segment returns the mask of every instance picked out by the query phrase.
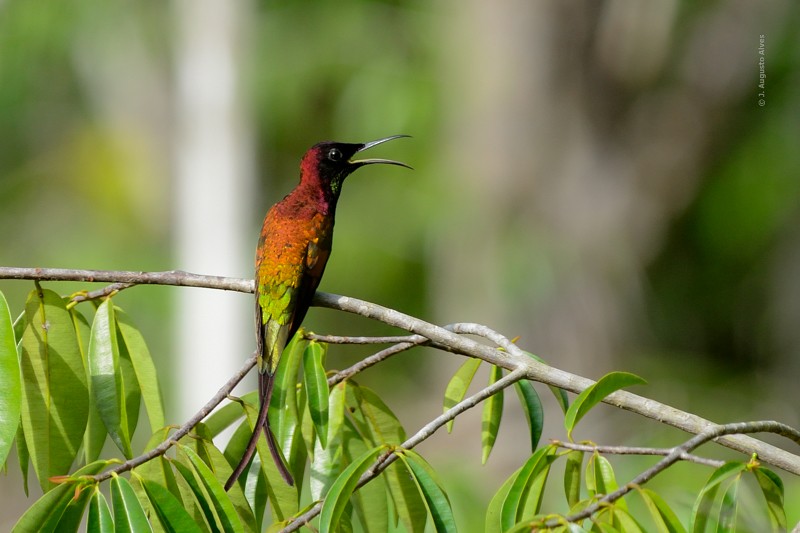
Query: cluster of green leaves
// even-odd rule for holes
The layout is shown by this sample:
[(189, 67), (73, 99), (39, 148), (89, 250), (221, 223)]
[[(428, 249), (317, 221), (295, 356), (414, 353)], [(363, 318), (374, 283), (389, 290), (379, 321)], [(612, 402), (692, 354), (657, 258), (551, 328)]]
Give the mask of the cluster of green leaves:
[(15, 442), (27, 492), (29, 463), (43, 491), (47, 492), (55, 486), (52, 477), (68, 473), (76, 458), (83, 464), (90, 464), (98, 459), (108, 435), (126, 457), (132, 457), (131, 438), (137, 426), (141, 403), (145, 405), (152, 432), (164, 425), (163, 405), (154, 365), (142, 336), (124, 312), (107, 300), (97, 307), (92, 326), (68, 299), (37, 285), (28, 296), (24, 310), (12, 325), (8, 305), (0, 294), (0, 323), (2, 402), (3, 419), (0, 424), (0, 462), (5, 463), (12, 443)]
[[(549, 529), (558, 532), (624, 532), (639, 533), (649, 531), (677, 533), (686, 531), (676, 513), (658, 493), (640, 486), (633, 486), (630, 494), (638, 495), (647, 511), (649, 523), (631, 513), (624, 497), (602, 506), (587, 519), (568, 523), (563, 517), (582, 512), (601, 498), (620, 489), (610, 460), (595, 450), (585, 462), (586, 452), (578, 450), (561, 450), (557, 442), (535, 450), (526, 462), (506, 480), (494, 496), (487, 511), (484, 531), (491, 533), (543, 530), (548, 522), (559, 524)], [(743, 473), (752, 472), (765, 502), (769, 525), (773, 531), (786, 531), (787, 523), (784, 506), (784, 491), (781, 479), (754, 459), (749, 462), (727, 462), (714, 472), (701, 490), (694, 505), (688, 530), (694, 533), (703, 533), (710, 524), (718, 531), (737, 532), (737, 519), (740, 515), (738, 494)], [(625, 372), (612, 372), (581, 393), (565, 411), (564, 424), (570, 442), (576, 425), (589, 411), (611, 393), (628, 386), (645, 383), (641, 377)], [(565, 515), (543, 513), (541, 508), (551, 466), (562, 457), (564, 461), (563, 493), (569, 510)], [(499, 426), (499, 421), (484, 424), (484, 431)], [(530, 405), (539, 403), (526, 398), (526, 414), (531, 411)], [(531, 423), (532, 434), (541, 434), (541, 425), (535, 428)], [(463, 368), (455, 375), (454, 380), (463, 378)], [(722, 496), (718, 497), (722, 484), (727, 486)], [(583, 527), (586, 521), (590, 522), (587, 530)], [(484, 422), (489, 414), (484, 409)]]
[[(321, 501), (316, 527), (321, 531), (351, 531), (356, 525), (366, 532), (383, 532), (399, 526), (412, 533), (433, 529), (438, 532), (457, 531), (446, 487), (431, 466), (415, 451), (401, 448), (407, 434), (394, 413), (375, 392), (351, 379), (329, 382), (325, 368), (327, 345), (295, 337), (286, 349), (277, 370), (269, 415), (273, 433), (298, 485), (286, 486), (272, 460), (264, 437), (258, 442), (258, 453), (244, 475), (226, 492), (222, 486), (241, 456), (258, 417), (256, 392), (232, 400), (197, 425), (166, 454), (158, 455), (123, 475), (111, 474), (106, 486), (93, 477), (117, 461), (98, 459), (108, 436), (126, 459), (133, 456), (132, 440), (142, 404), (149, 418), (151, 436), (143, 453), (170, 439), (172, 428), (164, 426), (163, 406), (153, 363), (143, 338), (124, 312), (107, 298), (96, 307), (91, 325), (69, 300), (37, 285), (28, 297), (24, 311), (14, 323), (4, 297), (0, 293), (0, 462), (4, 465), (15, 442), (25, 481), (30, 464), (45, 494), (19, 519), (14, 531), (76, 531), (83, 520), (91, 531), (209, 531), (258, 532), (271, 519), (270, 531), (276, 531)], [(514, 384), (529, 426), (531, 455), (502, 485), (488, 506), (485, 531), (524, 531), (554, 520), (558, 531), (583, 531), (588, 519), (590, 532), (686, 531), (672, 508), (655, 491), (637, 486), (630, 492), (642, 500), (650, 518), (634, 517), (624, 497), (602, 506), (586, 520), (566, 524), (563, 517), (541, 509), (552, 464), (565, 459), (563, 490), (569, 514), (578, 513), (619, 488), (611, 463), (601, 453), (562, 449), (557, 443), (539, 447), (544, 415), (540, 399), (531, 382), (522, 379)], [(774, 531), (787, 529), (781, 478), (752, 459), (749, 463), (727, 463), (714, 472), (696, 499), (689, 529), (700, 533), (713, 524), (719, 532), (736, 529), (743, 475), (751, 473), (766, 503), (766, 515)], [(614, 371), (583, 392), (570, 405), (563, 390), (551, 388), (563, 410), (568, 439), (583, 416), (615, 390), (645, 382), (635, 375)], [(481, 438), (483, 463), (490, 455), (501, 423), (504, 390), (484, 400)], [(482, 361), (468, 358), (445, 388), (445, 413), (463, 401)], [(233, 434), (223, 450), (212, 439), (233, 425)], [(361, 487), (361, 479), (378, 464), (384, 472)], [(491, 366), (489, 386), (502, 378), (504, 370)]]
[[(176, 443), (174, 449), (131, 470), (130, 479), (114, 474), (108, 481), (111, 505), (94, 476), (118, 460), (97, 460), (108, 435), (125, 458), (133, 457), (132, 440), (142, 403), (149, 417), (152, 435), (143, 453), (170, 439), (171, 427), (165, 427), (162, 403), (152, 359), (141, 336), (124, 312), (108, 298), (97, 306), (91, 325), (69, 300), (38, 286), (29, 295), (24, 313), (14, 323), (5, 300), (0, 293), (0, 460), (4, 464), (15, 441), (24, 476), (31, 464), (45, 494), (22, 516), (14, 531), (76, 531), (84, 516), (90, 531), (261, 531), (269, 513), (275, 530), (324, 497), (319, 523), (320, 531), (347, 530), (356, 519), (367, 533), (387, 531), (391, 520), (411, 531), (423, 532), (429, 516), (438, 531), (455, 531), (455, 523), (443, 485), (429, 464), (415, 452), (398, 447), (407, 437), (397, 417), (376, 393), (351, 379), (329, 387), (325, 369), (326, 345), (294, 339), (287, 348), (278, 369), (270, 415), (272, 428), (295, 479), (303, 480), (308, 467), (309, 485), (286, 486), (270, 457), (263, 436), (251, 467), (227, 493), (222, 486), (241, 456), (257, 419), (257, 394), (250, 393), (223, 406)], [(395, 461), (379, 477), (354, 493), (360, 477), (382, 453), (382, 459)], [(213, 438), (233, 424), (238, 424), (224, 450), (214, 445)]]

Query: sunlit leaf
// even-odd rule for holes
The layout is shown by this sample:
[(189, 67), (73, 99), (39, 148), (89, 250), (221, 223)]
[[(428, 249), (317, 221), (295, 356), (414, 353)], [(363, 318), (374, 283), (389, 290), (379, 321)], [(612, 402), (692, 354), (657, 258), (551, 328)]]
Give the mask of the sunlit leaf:
[(116, 306), (115, 310), (117, 325), (128, 351), (138, 383), (151, 426), (151, 432), (154, 432), (165, 425), (164, 408), (154, 363), (148, 348), (142, 335), (129, 318), (122, 310)]
[(741, 479), (741, 472), (733, 480), (723, 495), (721, 502), (718, 518), (717, 528), (717, 532), (722, 533), (734, 533), (736, 529), (738, 505), (738, 490)]
[[(57, 531), (58, 524), (65, 510), (72, 500), (75, 494), (75, 484), (66, 482), (56, 485), (53, 489), (46, 493), (29, 508), (25, 512), (12, 529), (12, 533), (46, 533)], [(98, 461), (85, 466), (74, 473), (73, 476), (90, 475), (96, 474), (108, 464), (103, 461)]]
[(210, 501), (210, 497), (205, 489), (196, 476), (191, 461), (186, 455), (179, 451), (177, 459), (173, 461), (173, 465), (183, 481), (189, 488), (199, 509), (202, 513), (202, 517), (209, 526), (212, 532), (224, 531), (224, 529), (214, 507)]
[(168, 490), (159, 484), (152, 481), (144, 480), (142, 484), (149, 500), (159, 521), (167, 533), (202, 532), (201, 528), (197, 526), (191, 515), (186, 511), (182, 503)]
[(575, 426), (589, 410), (599, 403), (610, 394), (620, 389), (634, 385), (647, 383), (640, 377), (630, 373), (624, 372), (611, 372), (603, 377), (594, 384), (583, 391), (575, 400), (568, 410), (565, 416), (565, 428), (570, 439)]
[(544, 421), (544, 413), (540, 398), (534, 387), (532, 382), (528, 380), (520, 380), (515, 383), (515, 387), (517, 391), (530, 431), (531, 447), (531, 452), (535, 451), (537, 447), (542, 433)]
[(357, 385), (350, 379), (346, 387), (346, 406), (354, 422), (363, 436), (375, 446), (382, 444), (389, 444), (400, 445), (406, 438), (406, 434), (396, 415), (392, 411), (375, 392), (366, 387)]
[[(613, 469), (609, 461), (596, 451), (590, 458), (587, 463), (586, 472), (586, 484), (589, 491), (592, 496), (606, 495), (616, 491), (618, 487)], [(623, 510), (627, 510), (627, 505), (623, 499), (620, 499), (615, 502), (615, 506)]]
[(275, 438), (287, 460), (289, 468), (295, 479), (299, 480), (303, 478), (307, 455), (305, 446), (300, 433), (297, 389), (299, 368), (303, 362), (303, 355), (309, 343), (303, 337), (303, 331), (298, 331), (284, 350), (274, 377), (274, 388), (269, 410), (269, 417)]
[(345, 383), (339, 383), (331, 392), (329, 398), (329, 411), (330, 415), (328, 428), (327, 447), (323, 448), (321, 439), (315, 441), (311, 466), (310, 487), (312, 499), (317, 500), (322, 498), (327, 492), (344, 468), (341, 427), (344, 421)]
[(307, 393), (308, 406), (316, 431), (319, 442), (324, 450), (327, 444), (328, 406), (329, 389), (323, 363), (327, 348), (326, 344), (311, 342), (305, 350), (303, 356), (303, 362), (304, 382)]
[(502, 510), (510, 490), (516, 479), (519, 470), (508, 478), (498, 490), (493, 497), (487, 509), (484, 528), (484, 533), (500, 533), (504, 531), (502, 525)]
[(570, 508), (574, 507), (580, 500), (581, 478), (581, 474), (584, 452), (577, 450), (572, 450), (567, 455), (564, 477), (564, 487), (566, 500)]
[(48, 480), (52, 476), (67, 473), (79, 449), (86, 427), (89, 404), (85, 370), (76, 338), (76, 333), (63, 299), (50, 290), (37, 288), (28, 295), (26, 306), (26, 323), (20, 345), (20, 362), (22, 377), (22, 390), (21, 419), (30, 458), (42, 489), (47, 490), (53, 486)]
[(548, 446), (540, 449), (531, 456), (517, 472), (502, 504), (500, 513), (501, 527), (504, 531), (523, 519), (526, 501), (530, 496), (534, 501), (529, 518), (537, 513), (542, 493), (543, 483), (539, 484), (534, 494), (530, 494), (537, 479), (542, 475), (546, 477), (549, 468), (555, 457), (556, 447)]
[(365, 472), (384, 448), (382, 445), (370, 450), (348, 465), (332, 485), (325, 498), (320, 514), (319, 533), (327, 533), (335, 530), (341, 516), (345, 509), (361, 475)]
[(14, 441), (20, 421), (22, 394), (20, 378), (20, 369), (13, 324), (7, 302), (2, 292), (0, 292), (0, 467), (4, 465)]
[[(125, 423), (124, 432), (131, 440), (138, 424), (142, 401), (142, 394), (139, 383), (134, 368), (132, 359), (127, 346), (120, 332), (118, 327), (116, 328), (117, 344), (119, 351), (119, 363), (118, 372), (121, 377), (123, 396), (123, 403), (122, 408), (126, 414), (122, 420)], [(117, 324), (116, 310), (114, 313), (114, 320)]]
[(114, 476), (110, 482), (112, 506), (114, 512), (115, 532), (143, 533), (152, 530), (143, 508), (141, 504), (136, 496), (133, 488), (128, 480), (119, 476)]
[[(501, 390), (486, 399), (483, 406), (481, 438), (482, 444), (482, 464), (486, 463), (496, 440), (502, 416), (504, 391)], [(492, 366), (490, 372), (489, 387), (502, 377), (502, 369), (497, 366)]]
[(395, 461), (383, 473), (390, 492), (398, 518), (409, 533), (422, 533), (425, 529), (425, 525), (427, 521), (427, 509), (424, 501), (406, 466), (399, 461)]
[(27, 446), (23, 426), (20, 422), (15, 439), (18, 460), (23, 480), (23, 485), (24, 493), (29, 496), (28, 483), (29, 457), (29, 452)]
[(89, 505), (89, 510), (87, 518), (87, 533), (114, 533), (114, 525), (112, 515), (105, 498), (99, 489), (95, 488)]
[(127, 418), (128, 412), (125, 402), (125, 394), (122, 374), (120, 370), (120, 356), (114, 308), (108, 298), (98, 307), (92, 324), (89, 348), (89, 367), (91, 379), (91, 389), (98, 412), (112, 440), (127, 458), (132, 457), (132, 453)]
[(66, 483), (58, 486), (46, 493), (29, 508), (23, 515), (12, 530), (12, 533), (17, 533), (40, 532), (45, 533), (54, 531), (64, 511), (71, 501), (74, 494), (74, 487)]
[(89, 411), (86, 430), (83, 441), (83, 450), (85, 462), (89, 463), (99, 458), (108, 433), (98, 411), (92, 389), (92, 383), (88, 355), (91, 327), (85, 317), (75, 307), (71, 307), (69, 311), (76, 333), (76, 337), (86, 372), (89, 395)]
[(411, 450), (402, 450), (399, 455), (412, 473), (425, 500), (435, 528), (436, 532), (453, 532), (457, 531), (456, 525), (449, 499), (440, 481), (430, 465), (418, 454)]
[(61, 533), (75, 532), (79, 531), (87, 505), (94, 491), (92, 488), (84, 486), (77, 495), (73, 492), (73, 497), (65, 509), (58, 522), (54, 531)]
[[(368, 483), (355, 492), (351, 498), (357, 514), (365, 533), (384, 533), (389, 530), (388, 487), (383, 476), (379, 476)], [(342, 431), (342, 443), (345, 459), (348, 465), (367, 452), (368, 448), (350, 420), (345, 420)]]
[(214, 507), (222, 525), (224, 531), (244, 532), (245, 529), (233, 504), (233, 503), (224, 489), (223, 485), (208, 466), (196, 453), (186, 446), (181, 446), (181, 450), (190, 460), (194, 468), (195, 473), (204, 487), (205, 491)]
[(706, 524), (710, 517), (710, 512), (721, 483), (727, 479), (740, 473), (747, 468), (747, 464), (740, 462), (727, 462), (713, 472), (701, 491), (696, 500), (693, 508), (690, 529), (695, 533), (701, 533), (705, 530)]
[[(446, 387), (443, 406), (443, 412), (445, 412), (463, 400), (476, 372), (483, 360), (475, 358), (468, 358), (460, 367), (453, 376)], [(447, 424), (447, 431), (451, 433), (454, 420), (450, 420)]]
[(759, 467), (752, 470), (766, 501), (769, 518), (773, 528), (777, 530), (788, 530), (786, 513), (784, 507), (784, 490), (783, 483), (780, 477), (772, 471), (764, 467)]
[(636, 490), (642, 498), (656, 525), (657, 530), (661, 532), (674, 533), (685, 533), (684, 528), (673, 511), (666, 503), (661, 496), (652, 490), (640, 487)]

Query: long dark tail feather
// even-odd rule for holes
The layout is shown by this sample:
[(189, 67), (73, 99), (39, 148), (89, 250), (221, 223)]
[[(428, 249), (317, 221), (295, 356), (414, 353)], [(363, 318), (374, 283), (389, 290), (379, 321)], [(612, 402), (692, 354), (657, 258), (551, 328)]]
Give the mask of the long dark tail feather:
[(274, 384), (274, 374), (265, 371), (259, 375), (259, 388), (260, 408), (256, 424), (241, 460), (225, 484), (225, 491), (230, 489), (250, 463), (257, 449), (257, 443), (263, 428), (266, 437), (271, 456), (280, 474), (287, 484), (291, 486), (295, 483), (279, 451), (269, 424), (268, 411)]

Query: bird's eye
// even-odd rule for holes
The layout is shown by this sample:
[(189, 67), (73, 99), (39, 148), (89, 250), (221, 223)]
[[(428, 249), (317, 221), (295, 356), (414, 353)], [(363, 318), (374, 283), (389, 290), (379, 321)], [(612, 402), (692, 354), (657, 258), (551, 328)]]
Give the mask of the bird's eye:
[(340, 150), (336, 148), (332, 148), (328, 151), (327, 156), (327, 158), (331, 161), (336, 162), (341, 161), (343, 156)]

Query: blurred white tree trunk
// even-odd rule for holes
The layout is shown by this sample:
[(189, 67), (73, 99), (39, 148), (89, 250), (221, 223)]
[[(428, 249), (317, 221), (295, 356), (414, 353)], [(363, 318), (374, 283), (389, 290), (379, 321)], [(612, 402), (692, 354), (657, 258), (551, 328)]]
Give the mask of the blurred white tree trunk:
[[(253, 236), (250, 222), (253, 205), (252, 144), (249, 123), (240, 103), (241, 41), (250, 3), (222, 0), (181, 0), (175, 4), (175, 16), (178, 26), (176, 45), (176, 115), (174, 235), (177, 253), (176, 267), (187, 271), (220, 275), (252, 277)], [(234, 372), (252, 352), (252, 306), (249, 299), (241, 295), (199, 290), (177, 290), (177, 376), (180, 396), (178, 419), (184, 419), (199, 408)]]

